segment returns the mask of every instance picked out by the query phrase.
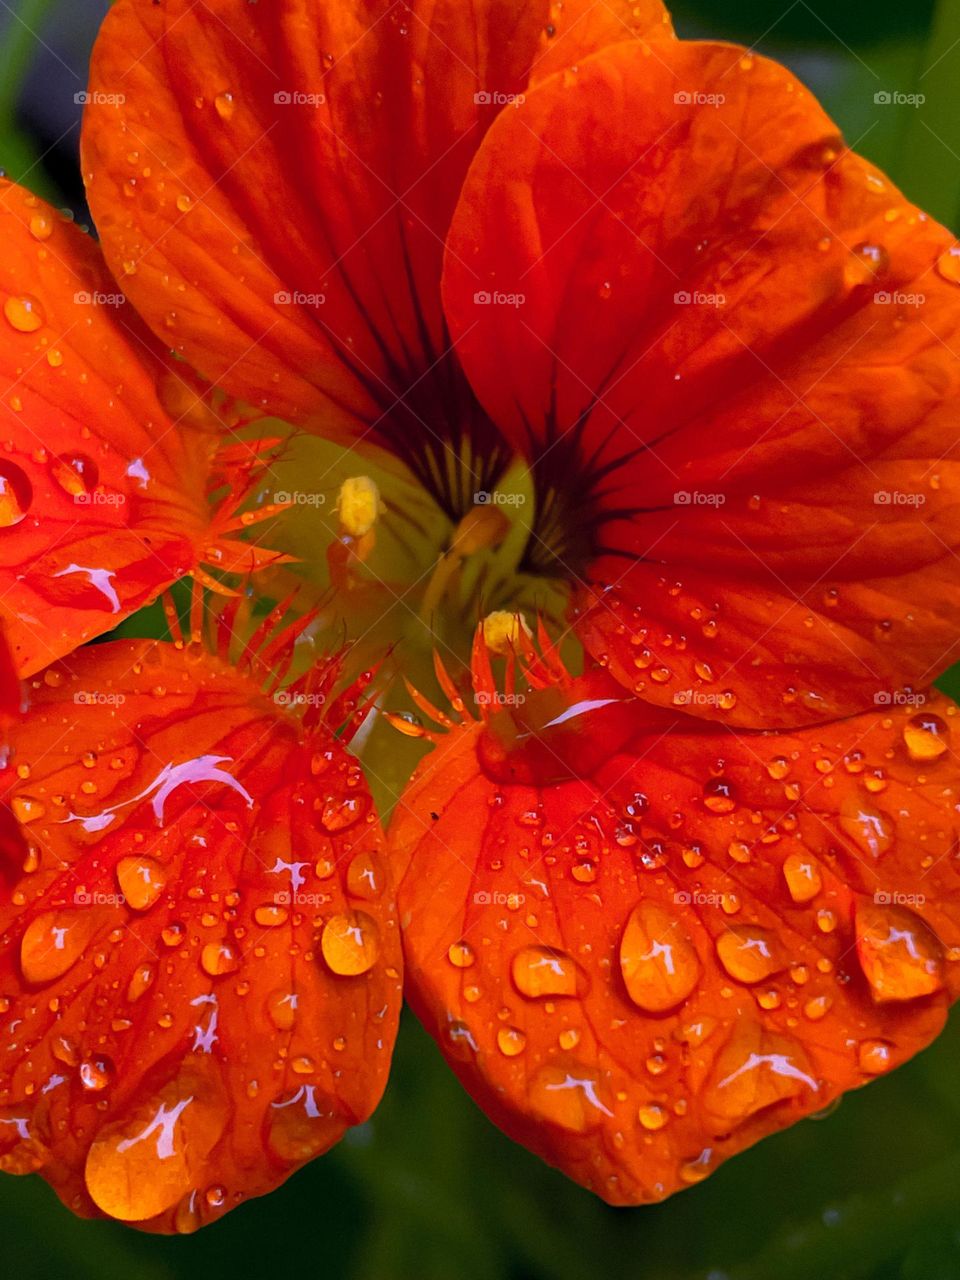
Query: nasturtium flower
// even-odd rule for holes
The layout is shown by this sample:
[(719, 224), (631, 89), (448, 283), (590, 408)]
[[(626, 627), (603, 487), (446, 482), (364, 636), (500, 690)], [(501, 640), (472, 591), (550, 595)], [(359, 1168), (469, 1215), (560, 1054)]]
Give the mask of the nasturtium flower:
[(277, 1184), (372, 1113), (385, 1087), (403, 992), (471, 1094), (501, 1128), (613, 1204), (643, 1204), (703, 1179), (728, 1156), (903, 1062), (937, 1035), (960, 982), (960, 877), (954, 704), (931, 688), (960, 645), (958, 462), (960, 247), (845, 144), (808, 92), (783, 68), (734, 46), (676, 40), (660, 3), (333, 0), (117, 0), (96, 43), (80, 152), (99, 244), (20, 186), (0, 191), (4, 447), (0, 465), (0, 601), (21, 695), (3, 678), (0, 1168), (43, 1175), (72, 1209), (159, 1231), (189, 1231)]

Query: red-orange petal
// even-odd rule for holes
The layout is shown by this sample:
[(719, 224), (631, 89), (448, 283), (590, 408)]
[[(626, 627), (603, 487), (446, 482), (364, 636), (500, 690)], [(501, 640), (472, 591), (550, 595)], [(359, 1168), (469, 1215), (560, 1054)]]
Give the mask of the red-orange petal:
[(411, 436), (436, 440), (444, 403), (454, 429), (469, 437), (475, 405), (449, 348), (439, 286), (444, 238), (468, 163), (492, 120), (535, 76), (637, 32), (670, 31), (661, 0), (598, 5), (574, 0), (552, 17), (548, 0), (457, 0), (331, 4), (310, 0), (252, 6), (245, 0), (169, 0), (160, 6), (120, 0), (106, 18), (94, 52), (82, 150), (88, 195), (107, 258), (148, 323), (212, 381), (290, 421), (305, 422), (324, 433), (362, 434), (405, 454)]
[[(24, 674), (35, 672), (90, 638), (108, 630), (196, 565), (211, 520), (207, 490), (216, 436), (167, 411), (160, 399), (165, 378), (177, 383), (155, 340), (138, 320), (104, 267), (97, 244), (28, 191), (0, 180), (0, 228), (4, 249), (0, 266), (0, 415), (3, 425), (0, 465), (0, 609), (18, 668)], [(199, 393), (182, 397), (182, 411), (198, 417)]]
[(12, 753), (0, 785), (26, 845), (18, 864), (7, 858), (0, 918), (0, 992), (6, 1025), (17, 1027), (0, 1048), (0, 1169), (41, 1173), (75, 1212), (114, 1217), (151, 1231), (189, 1231), (276, 1185), (370, 1114), (384, 1089), (400, 1006), (400, 945), (381, 832), (360, 768), (322, 724), (307, 730), (249, 679), (212, 656), (141, 640), (88, 648), (31, 682), (32, 710), (12, 734)]
[(790, 72), (730, 46), (664, 42), (608, 48), (531, 93), (523, 106), (498, 118), (472, 166), (449, 236), (444, 282), (446, 312), (469, 378), (492, 419), (531, 457), (547, 509), (561, 513), (542, 535), (570, 577), (591, 579), (580, 599), (579, 633), (590, 652), (642, 698), (753, 728), (814, 722), (868, 708), (912, 683), (922, 687), (959, 654), (960, 598), (954, 583), (960, 521), (953, 495), (960, 476), (956, 423), (960, 396), (960, 252), (952, 236), (907, 202), (886, 178), (845, 148), (833, 124)]
[[(654, 1201), (702, 1178), (733, 1154), (904, 1061), (936, 1036), (960, 987), (960, 872), (957, 819), (956, 706), (934, 695), (926, 704), (785, 734), (726, 732), (651, 709), (638, 715), (635, 735), (623, 744), (623, 696), (611, 678), (594, 675), (571, 686), (564, 695), (573, 712), (560, 721), (553, 690), (528, 693), (526, 702), (449, 733), (405, 792), (388, 835), (398, 877), (409, 999), (470, 1093), (504, 1131), (613, 1204)], [(593, 739), (597, 750), (588, 773), (538, 784), (526, 743), (538, 723), (545, 779), (575, 740)]]

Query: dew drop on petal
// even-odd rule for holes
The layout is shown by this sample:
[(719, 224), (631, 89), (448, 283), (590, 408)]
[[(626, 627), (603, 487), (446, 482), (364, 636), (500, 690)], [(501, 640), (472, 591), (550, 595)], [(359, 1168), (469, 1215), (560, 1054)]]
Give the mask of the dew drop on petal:
[(605, 1117), (611, 1117), (612, 1113), (604, 1101), (598, 1074), (593, 1068), (572, 1061), (561, 1064), (549, 1064), (542, 1067), (531, 1079), (528, 1088), (528, 1096), (531, 1109), (538, 1117), (573, 1133), (584, 1133), (599, 1126)]
[(81, 956), (91, 940), (96, 929), (96, 920), (94, 912), (60, 910), (43, 913), (30, 923), (21, 939), (20, 960), (22, 971), (27, 982), (37, 984), (48, 983), (65, 974)]
[(721, 963), (730, 977), (747, 984), (757, 983), (786, 967), (787, 962), (782, 953), (779, 941), (772, 931), (750, 924), (729, 926), (716, 939), (716, 950)]
[(33, 487), (27, 475), (21, 467), (8, 460), (1, 460), (0, 465), (0, 529), (12, 527), (18, 524), (29, 512), (33, 499)]
[(928, 763), (940, 758), (948, 749), (949, 728), (943, 719), (933, 713), (921, 712), (909, 718), (903, 729), (903, 738), (909, 755), (912, 760), (919, 763)]
[(857, 905), (855, 919), (858, 959), (877, 1002), (909, 1000), (932, 994), (943, 987), (943, 952), (938, 939), (919, 916), (905, 907), (880, 905), (862, 899)]
[(146, 856), (122, 858), (117, 865), (116, 872), (119, 888), (129, 906), (136, 911), (146, 911), (155, 903), (163, 891), (165, 884), (165, 873), (161, 865), (153, 859)]
[(367, 972), (377, 960), (379, 953), (379, 932), (375, 921), (363, 911), (339, 914), (331, 918), (324, 927), (321, 938), (321, 949), (325, 962), (333, 973), (343, 976), (355, 976)]
[(508, 1057), (518, 1056), (526, 1046), (526, 1036), (524, 1032), (514, 1027), (501, 1027), (497, 1033), (497, 1044), (501, 1053)]
[(216, 977), (223, 976), (234, 972), (239, 968), (240, 958), (234, 946), (226, 941), (207, 943), (202, 949), (200, 957), (200, 963), (202, 968), (208, 975)]
[(8, 296), (3, 305), (4, 315), (9, 324), (18, 332), (29, 333), (35, 332), (43, 325), (45, 317), (39, 301), (31, 295), (27, 294)]
[(789, 894), (795, 903), (802, 904), (809, 902), (822, 891), (822, 877), (818, 864), (811, 855), (789, 854), (784, 861), (782, 870)]
[(689, 996), (696, 986), (701, 972), (700, 962), (695, 949), (684, 933), (678, 920), (653, 903), (643, 902), (634, 907), (629, 916), (621, 938), (619, 956), (624, 982), (631, 1000), (644, 1011), (658, 1014), (674, 1008)]
[(732, 812), (736, 807), (736, 795), (732, 784), (724, 777), (710, 778), (705, 784), (703, 790), (703, 802), (708, 811), (715, 814), (726, 814)]
[(451, 964), (459, 968), (467, 968), (475, 964), (475, 954), (473, 948), (466, 942), (462, 940), (452, 944), (448, 949), (448, 958)]
[(951, 283), (960, 284), (960, 244), (955, 244), (946, 250), (937, 261), (936, 268), (941, 277)]
[(322, 1154), (337, 1142), (347, 1127), (345, 1119), (339, 1115), (334, 1103), (314, 1085), (305, 1083), (295, 1090), (280, 1095), (269, 1105), (266, 1120), (266, 1143), (271, 1153), (279, 1160), (291, 1163), (300, 1163)]
[(58, 486), (71, 498), (85, 497), (95, 490), (99, 482), (99, 470), (95, 462), (85, 454), (77, 453), (52, 458), (50, 462), (50, 471)]
[(574, 961), (564, 952), (540, 946), (532, 946), (524, 948), (515, 954), (511, 964), (511, 973), (514, 984), (520, 993), (529, 998), (572, 996), (577, 995), (577, 969)]

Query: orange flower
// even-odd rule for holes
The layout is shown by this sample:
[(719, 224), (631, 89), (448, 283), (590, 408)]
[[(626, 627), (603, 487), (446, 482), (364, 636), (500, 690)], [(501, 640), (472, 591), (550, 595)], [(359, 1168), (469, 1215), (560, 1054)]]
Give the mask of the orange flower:
[[(738, 48), (674, 41), (662, 6), (486, 0), (418, 6), (118, 0), (95, 50), (81, 155), (102, 249), (21, 188), (2, 188), (3, 400), (11, 432), (0, 470), (0, 572), (6, 625), (30, 706), (7, 730), (0, 992), (10, 1037), (0, 1048), (0, 1168), (42, 1172), (71, 1207), (157, 1230), (190, 1230), (273, 1186), (372, 1112), (383, 1089), (399, 1011), (401, 921), (409, 999), (463, 1080), (498, 1125), (613, 1203), (652, 1201), (705, 1176), (727, 1156), (902, 1061), (936, 1036), (956, 987), (960, 943), (953, 704), (928, 689), (958, 644), (960, 593), (953, 584), (960, 260), (954, 241), (843, 145), (832, 124), (789, 73)], [(398, 800), (386, 855), (378, 817), (350, 739), (383, 798), (403, 740), (378, 757), (371, 743), (382, 702), (412, 745), (436, 744)], [(118, 639), (81, 649), (188, 575), (195, 583), (186, 635), (168, 598), (169, 641)], [(336, 471), (337, 507), (322, 526), (295, 526), (296, 493), (266, 502), (266, 480), (289, 465), (315, 485)], [(522, 606), (553, 612), (569, 606), (565, 662), (541, 625), (534, 640)], [(340, 676), (395, 646), (410, 702), (382, 675)], [(428, 697), (414, 632), (448, 651)], [(488, 612), (467, 662), (462, 643), (481, 599)], [(355, 656), (322, 657), (316, 635), (336, 646), (343, 628)], [(328, 441), (309, 464), (286, 456), (312, 437)]]

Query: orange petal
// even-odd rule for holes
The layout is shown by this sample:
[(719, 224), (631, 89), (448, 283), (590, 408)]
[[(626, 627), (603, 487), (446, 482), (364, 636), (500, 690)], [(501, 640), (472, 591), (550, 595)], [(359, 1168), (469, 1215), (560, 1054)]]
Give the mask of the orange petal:
[[(0, 182), (0, 227), (4, 248), (0, 271), (0, 328), (0, 412), (4, 425), (0, 485), (0, 605), (18, 668), (28, 675), (116, 624), (194, 566), (210, 520), (206, 491), (215, 437), (182, 419), (173, 420), (158, 397), (158, 385), (174, 375), (164, 366), (157, 343), (134, 315), (104, 267), (96, 243), (35, 196), (7, 182)], [(193, 393), (183, 407), (199, 406), (199, 395)]]
[[(651, 1202), (704, 1177), (730, 1156), (905, 1060), (935, 1037), (960, 986), (960, 906), (954, 704), (944, 699), (789, 734), (731, 733), (634, 703), (635, 735), (623, 743), (624, 701), (613, 679), (592, 675), (567, 690), (568, 716), (558, 719), (554, 689), (527, 692), (525, 702), (449, 732), (403, 795), (390, 829), (411, 1002), (471, 1094), (504, 1131), (613, 1204)], [(594, 744), (593, 760), (580, 753), (581, 771), (556, 779), (573, 739)], [(542, 781), (529, 772), (531, 731), (541, 743)]]
[(592, 654), (645, 699), (751, 727), (819, 721), (865, 708), (909, 683), (924, 686), (959, 654), (960, 597), (954, 588), (960, 520), (952, 495), (960, 478), (956, 423), (960, 385), (960, 253), (951, 235), (905, 201), (886, 179), (844, 147), (833, 124), (788, 71), (730, 46), (664, 42), (607, 49), (529, 95), (526, 105), (497, 119), (472, 166), (448, 239), (444, 293), (448, 318), (469, 378), (493, 420), (532, 457), (545, 510), (560, 509), (554, 528), (541, 532), (567, 576), (593, 584), (581, 593), (579, 633)]
[(32, 681), (33, 710), (12, 735), (13, 752), (0, 786), (28, 844), (23, 866), (6, 864), (9, 888), (0, 907), (0, 988), (5, 1016), (18, 1028), (2, 1045), (0, 1167), (13, 1172), (39, 1171), (77, 1213), (111, 1216), (154, 1231), (190, 1231), (250, 1197), (268, 1191), (370, 1114), (384, 1089), (400, 1004), (399, 943), (379, 824), (359, 767), (322, 725), (307, 730), (250, 680), (214, 657), (140, 640), (90, 647)]
[(94, 53), (83, 139), (83, 162), (88, 195), (107, 258), (148, 323), (212, 381), (290, 421), (309, 422), (323, 432), (371, 433), (371, 440), (407, 454), (411, 435), (436, 440), (437, 424), (449, 416), (451, 433), (480, 431), (482, 418), (451, 354), (438, 291), (443, 243), (464, 174), (483, 134), (503, 104), (525, 90), (531, 74), (548, 73), (612, 40), (668, 27), (660, 0), (597, 6), (575, 0), (552, 18), (547, 0), (448, 0), (397, 7), (383, 0), (364, 5), (298, 0), (256, 8), (241, 0), (174, 0), (161, 6), (122, 0), (108, 14)]

